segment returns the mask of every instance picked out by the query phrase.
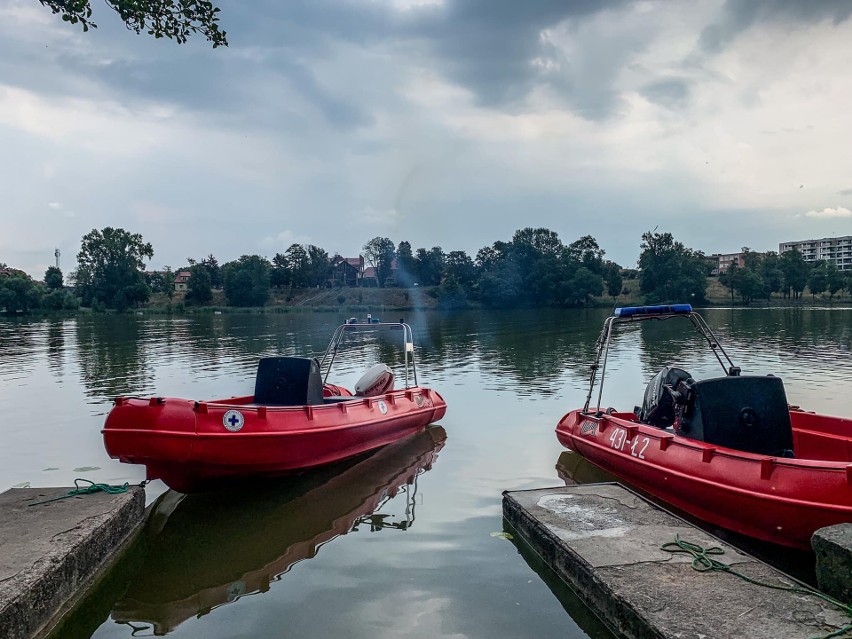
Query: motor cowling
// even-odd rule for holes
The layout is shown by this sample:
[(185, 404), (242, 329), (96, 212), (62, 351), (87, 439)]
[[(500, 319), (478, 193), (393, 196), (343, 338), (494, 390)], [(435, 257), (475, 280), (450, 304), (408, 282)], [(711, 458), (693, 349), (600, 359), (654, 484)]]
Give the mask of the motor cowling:
[(682, 369), (670, 366), (666, 366), (657, 373), (647, 384), (639, 417), (642, 422), (661, 428), (667, 428), (673, 425), (676, 419), (677, 409), (675, 399), (676, 395), (672, 391), (676, 392), (679, 385), (683, 382), (690, 383), (692, 379), (689, 373)]
[(385, 364), (377, 364), (364, 373), (355, 385), (355, 392), (356, 396), (365, 397), (370, 397), (383, 394), (393, 389), (394, 381), (394, 375), (391, 369)]

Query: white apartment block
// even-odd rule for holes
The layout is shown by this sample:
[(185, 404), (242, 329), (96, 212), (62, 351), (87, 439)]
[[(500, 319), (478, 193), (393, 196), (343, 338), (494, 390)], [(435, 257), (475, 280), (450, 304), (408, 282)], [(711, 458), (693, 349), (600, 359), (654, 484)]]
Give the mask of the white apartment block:
[(816, 239), (781, 243), (779, 247), (779, 254), (795, 249), (802, 253), (804, 260), (808, 262), (814, 262), (822, 260), (834, 263), (839, 270), (852, 270), (852, 236), (843, 236), (841, 237)]

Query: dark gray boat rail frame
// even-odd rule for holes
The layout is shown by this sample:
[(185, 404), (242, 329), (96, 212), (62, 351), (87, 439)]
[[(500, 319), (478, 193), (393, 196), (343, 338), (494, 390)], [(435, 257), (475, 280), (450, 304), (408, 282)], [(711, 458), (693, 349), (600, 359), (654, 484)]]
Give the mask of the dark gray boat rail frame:
[(629, 307), (616, 308), (613, 314), (606, 319), (596, 343), (596, 353), (591, 369), (589, 389), (582, 413), (587, 414), (597, 379), (597, 371), (601, 370), (597, 403), (598, 409), (595, 415), (599, 417), (602, 413), (600, 409), (608, 354), (614, 325), (625, 324), (651, 320), (664, 321), (675, 317), (686, 318), (707, 343), (727, 376), (739, 376), (740, 368), (735, 365), (701, 315), (692, 309), (690, 304), (675, 304), (677, 305)]

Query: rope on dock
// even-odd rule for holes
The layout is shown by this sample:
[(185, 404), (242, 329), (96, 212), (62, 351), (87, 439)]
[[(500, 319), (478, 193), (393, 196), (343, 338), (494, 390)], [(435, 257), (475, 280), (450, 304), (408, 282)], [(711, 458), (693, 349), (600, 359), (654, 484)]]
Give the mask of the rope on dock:
[[(755, 585), (819, 598), (852, 618), (852, 606), (839, 601), (806, 585), (791, 585), (775, 584), (752, 578), (736, 570), (730, 565), (715, 559), (711, 555), (721, 555), (725, 552), (723, 548), (716, 546), (705, 548), (701, 545), (688, 542), (683, 540), (676, 533), (676, 540), (661, 545), (660, 549), (673, 554), (679, 553), (690, 554), (693, 558), (691, 564), (693, 569), (699, 572), (711, 572), (716, 571), (729, 573)], [(844, 636), (852, 636), (852, 623), (831, 632), (811, 639), (831, 639)]]
[[(76, 478), (74, 481), (75, 485), (74, 489), (69, 490), (67, 494), (52, 498), (31, 503), (27, 506), (34, 506), (69, 498), (87, 494), (91, 494), (102, 491), (108, 494), (120, 494), (128, 491), (130, 486), (126, 481), (123, 485), (112, 485), (100, 483), (96, 483), (90, 480), (82, 478)], [(147, 482), (142, 482), (141, 487)], [(82, 483), (89, 485), (80, 485)]]

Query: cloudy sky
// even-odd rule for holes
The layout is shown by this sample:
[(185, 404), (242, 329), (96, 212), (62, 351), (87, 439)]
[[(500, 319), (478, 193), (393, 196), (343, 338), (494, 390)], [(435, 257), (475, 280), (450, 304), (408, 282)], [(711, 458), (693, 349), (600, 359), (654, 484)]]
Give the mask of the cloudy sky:
[(65, 273), (73, 269), (82, 234), (111, 225), (141, 233), (155, 248), (151, 267), (178, 266), (213, 252), (221, 263), (252, 252), (271, 257), (294, 242), (318, 244), (330, 252), (353, 255), (375, 235), (472, 253), (524, 226), (549, 226), (567, 243), (587, 233), (595, 236), (611, 258), (629, 267), (636, 263), (641, 233), (655, 227), (706, 253), (776, 249), (781, 241), (852, 233), (852, 3), (847, 1), (735, 0), (694, 3), (570, 0), (220, 0), (221, 20), (231, 47), (213, 49), (199, 37), (184, 46), (131, 33), (103, 3), (92, 1), (98, 29), (86, 33), (59, 20), (35, 0), (4, 0), (0, 6), (0, 260), (40, 277), (59, 246)]

